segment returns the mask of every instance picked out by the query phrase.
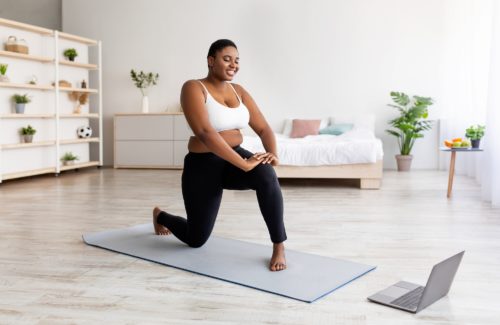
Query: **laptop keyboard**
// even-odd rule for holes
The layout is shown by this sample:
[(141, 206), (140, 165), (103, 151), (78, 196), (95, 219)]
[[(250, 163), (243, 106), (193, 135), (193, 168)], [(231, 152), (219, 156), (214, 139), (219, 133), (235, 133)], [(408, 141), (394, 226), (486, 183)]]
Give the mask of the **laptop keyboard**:
[(421, 286), (417, 288), (392, 301), (391, 300), (391, 304), (408, 309), (413, 310), (417, 308), (418, 304), (423, 293), (423, 291), (425, 287)]

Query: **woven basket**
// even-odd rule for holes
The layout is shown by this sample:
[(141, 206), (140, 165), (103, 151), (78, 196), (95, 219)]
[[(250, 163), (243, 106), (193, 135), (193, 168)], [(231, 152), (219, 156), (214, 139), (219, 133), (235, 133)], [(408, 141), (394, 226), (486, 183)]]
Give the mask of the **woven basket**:
[[(73, 85), (69, 82), (65, 80), (59, 80), (59, 86), (62, 87), (66, 87), (71, 88), (72, 86)], [(55, 86), (55, 82), (52, 82), (52, 86)]]
[(5, 44), (5, 50), (8, 51), (20, 53), (25, 54), (29, 54), (29, 50), (28, 46), (16, 44)]

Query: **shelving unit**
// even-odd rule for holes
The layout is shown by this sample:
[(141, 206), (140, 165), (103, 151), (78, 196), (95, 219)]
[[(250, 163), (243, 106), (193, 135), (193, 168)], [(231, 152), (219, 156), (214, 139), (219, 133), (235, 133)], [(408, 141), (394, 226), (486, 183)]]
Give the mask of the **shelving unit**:
[(0, 87), (5, 88), (14, 88), (23, 89), (42, 90), (54, 90), (54, 87), (52, 86), (46, 85), (42, 85), (22, 84), (10, 83), (4, 82), (0, 82)]
[(0, 51), (0, 56), (3, 57), (16, 58), (26, 60), (36, 61), (44, 63), (50, 63), (54, 61), (52, 58), (48, 57), (34, 55), (19, 53), (7, 51)]
[[(7, 73), (11, 82), (0, 82), (0, 183), (4, 180), (50, 173), (58, 174), (63, 171), (103, 165), (102, 112), (102, 42), (79, 36), (0, 18), (0, 43), (4, 43), (11, 34), (20, 39), (26, 39), (29, 47), (29, 55), (0, 49), (0, 63), (5, 63), (9, 65)], [(72, 92), (85, 93), (98, 98), (91, 112), (89, 105), (85, 105), (82, 114), (73, 113), (74, 105), (68, 97)], [(33, 103), (27, 104), (25, 114), (14, 114), (10, 98), (14, 92), (23, 93), (35, 92)], [(33, 143), (22, 143), (17, 130), (29, 124), (37, 129)], [(92, 120), (94, 124), (94, 138), (77, 138), (76, 131), (77, 127), (89, 125)], [(62, 165), (60, 161), (61, 155), (70, 151), (80, 157), (80, 161), (72, 165)], [(98, 84), (93, 88), (79, 88), (79, 82), (83, 79), (89, 84), (90, 73), (97, 73)], [(63, 51), (69, 47), (76, 48), (79, 54), (76, 62), (66, 60), (62, 55)], [(94, 47), (96, 51), (97, 63), (88, 63), (89, 47)], [(64, 87), (59, 85), (60, 80), (73, 80), (73, 87)], [(98, 146), (96, 157), (91, 159), (90, 146)], [(33, 74), (39, 79), (36, 85), (27, 82)]]
[(68, 139), (60, 140), (60, 144), (63, 145), (68, 144), (87, 143), (95, 142), (99, 142), (99, 138), (95, 137), (96, 138), (73, 139)]
[(98, 68), (98, 66), (94, 64), (79, 63), (70, 61), (63, 61), (65, 60), (61, 61), (60, 60), (59, 64), (69, 66), (86, 69), (93, 70), (97, 70)]
[(5, 115), (0, 115), (0, 119), (38, 119), (38, 118), (42, 119), (46, 119), (55, 118), (55, 114), (3, 114)]
[(25, 143), (5, 144), (1, 145), (1, 149), (4, 150), (9, 149), (28, 148), (36, 147), (49, 146), (55, 145), (55, 141), (38, 141), (40, 142)]

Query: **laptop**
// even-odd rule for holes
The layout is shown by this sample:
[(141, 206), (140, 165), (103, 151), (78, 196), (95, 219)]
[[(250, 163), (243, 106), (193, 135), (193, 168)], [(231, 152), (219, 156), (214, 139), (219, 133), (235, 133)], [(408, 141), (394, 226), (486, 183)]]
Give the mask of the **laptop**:
[(409, 282), (401, 281), (367, 298), (370, 301), (413, 313), (417, 313), (437, 301), (448, 293), (465, 251), (463, 251), (435, 265), (432, 270), (425, 287)]

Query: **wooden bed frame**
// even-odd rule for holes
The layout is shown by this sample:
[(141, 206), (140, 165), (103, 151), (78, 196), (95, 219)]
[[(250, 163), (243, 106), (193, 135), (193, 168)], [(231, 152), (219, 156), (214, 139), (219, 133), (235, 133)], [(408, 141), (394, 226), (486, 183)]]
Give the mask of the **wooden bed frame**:
[(383, 172), (383, 167), (382, 160), (378, 160), (376, 163), (362, 164), (334, 165), (336, 166), (302, 166), (280, 165), (275, 167), (278, 178), (337, 178), (360, 179), (360, 189), (379, 189), (381, 185), (381, 181)]

